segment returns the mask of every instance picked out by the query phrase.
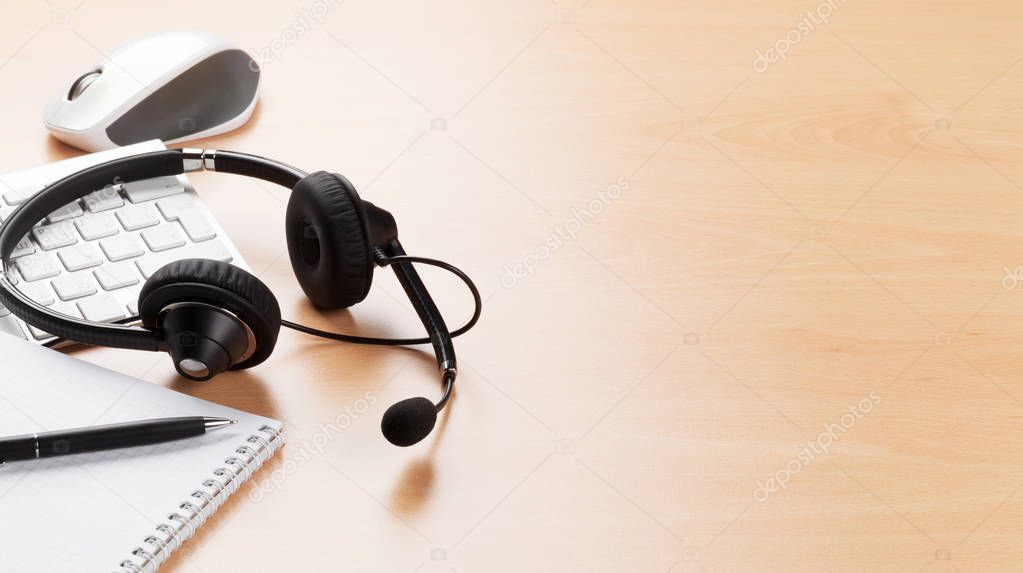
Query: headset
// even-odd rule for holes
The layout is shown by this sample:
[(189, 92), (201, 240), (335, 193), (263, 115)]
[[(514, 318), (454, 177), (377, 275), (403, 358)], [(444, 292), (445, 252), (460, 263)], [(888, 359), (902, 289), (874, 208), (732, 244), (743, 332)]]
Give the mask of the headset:
[[(381, 430), (390, 443), (404, 447), (418, 443), (432, 431), (439, 413), (449, 401), (458, 369), (452, 339), (472, 329), (481, 315), (482, 303), (478, 288), (464, 272), (444, 261), (407, 255), (399, 241), (395, 218), (387, 211), (361, 198), (346, 177), (321, 171), (309, 174), (283, 163), (253, 155), (222, 150), (168, 149), (121, 158), (81, 170), (46, 187), (12, 212), (0, 227), (0, 302), (25, 322), (59, 338), (50, 344), (64, 340), (92, 345), (169, 353), (180, 376), (196, 381), (208, 380), (226, 370), (246, 369), (262, 363), (273, 352), (281, 326), (322, 338), (353, 343), (380, 345), (432, 344), (441, 374), (444, 395), (436, 404), (424, 397), (409, 398), (392, 405), (382, 417)], [(17, 243), (39, 222), (53, 211), (115, 181), (121, 183), (198, 171), (214, 171), (253, 177), (292, 189), (285, 217), (287, 245), (293, 271), (306, 296), (315, 306), (325, 309), (347, 308), (363, 300), (369, 294), (375, 266), (391, 267), (430, 336), (419, 338), (376, 338), (329, 332), (282, 320), (279, 304), (270, 289), (254, 275), (228, 263), (206, 259), (184, 259), (169, 263), (150, 276), (139, 293), (138, 316), (113, 323), (93, 322), (61, 314), (38, 303), (17, 289), (11, 258)], [(471, 319), (451, 332), (412, 263), (436, 266), (456, 275), (471, 291), (475, 306)]]

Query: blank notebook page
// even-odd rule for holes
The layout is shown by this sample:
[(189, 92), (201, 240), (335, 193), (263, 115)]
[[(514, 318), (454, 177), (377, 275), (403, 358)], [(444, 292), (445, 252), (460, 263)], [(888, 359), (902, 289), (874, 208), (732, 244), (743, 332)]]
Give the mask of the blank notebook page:
[(236, 419), (239, 423), (199, 437), (149, 446), (5, 464), (0, 469), (0, 571), (89, 572), (153, 571), (219, 507), (281, 444), (281, 423), (212, 403), (125, 376), (10, 336), (0, 335), (0, 437), (152, 418), (184, 416), (210, 416)]

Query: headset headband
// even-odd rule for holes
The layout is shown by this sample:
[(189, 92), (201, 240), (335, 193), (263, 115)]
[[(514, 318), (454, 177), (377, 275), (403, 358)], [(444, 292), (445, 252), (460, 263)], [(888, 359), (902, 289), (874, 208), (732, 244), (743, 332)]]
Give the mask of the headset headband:
[(87, 344), (151, 351), (163, 350), (163, 342), (156, 332), (129, 325), (94, 322), (59, 313), (36, 302), (16, 288), (11, 276), (10, 257), (17, 245), (33, 226), (54, 211), (95, 191), (115, 183), (122, 183), (205, 170), (237, 174), (268, 181), (291, 189), (306, 173), (289, 165), (259, 156), (227, 151), (192, 149), (168, 149), (117, 159), (79, 171), (53, 183), (21, 205), (0, 225), (0, 303), (28, 322), (58, 337), (71, 338)]

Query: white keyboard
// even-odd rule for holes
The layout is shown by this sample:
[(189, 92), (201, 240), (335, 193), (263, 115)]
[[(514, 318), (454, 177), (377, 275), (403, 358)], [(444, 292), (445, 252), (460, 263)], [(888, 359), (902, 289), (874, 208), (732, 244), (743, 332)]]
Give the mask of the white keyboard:
[[(186, 258), (209, 258), (248, 268), (220, 226), (201, 202), (187, 178), (181, 175), (108, 186), (54, 212), (36, 226), (18, 245), (13, 258), (14, 278), (19, 289), (37, 302), (64, 314), (102, 322), (116, 321), (136, 316), (138, 294), (146, 279), (168, 262)], [(88, 155), (0, 176), (0, 220), (5, 220), (16, 207), (49, 184), (80, 169), (128, 155), (166, 149), (160, 141), (152, 141)], [(0, 332), (44, 343), (54, 339), (50, 334), (27, 325), (0, 305)]]

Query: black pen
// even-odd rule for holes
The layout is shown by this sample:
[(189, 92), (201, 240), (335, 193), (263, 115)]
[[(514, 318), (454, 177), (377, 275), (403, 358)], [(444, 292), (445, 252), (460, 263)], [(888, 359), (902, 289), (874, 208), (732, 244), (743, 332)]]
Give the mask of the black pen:
[(232, 419), (196, 416), (156, 419), (14, 436), (0, 439), (0, 464), (8, 462), (148, 445), (203, 435), (208, 432), (237, 423)]

